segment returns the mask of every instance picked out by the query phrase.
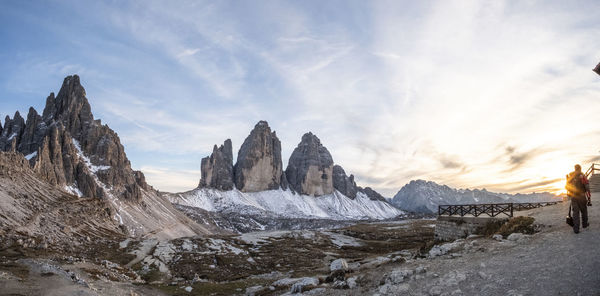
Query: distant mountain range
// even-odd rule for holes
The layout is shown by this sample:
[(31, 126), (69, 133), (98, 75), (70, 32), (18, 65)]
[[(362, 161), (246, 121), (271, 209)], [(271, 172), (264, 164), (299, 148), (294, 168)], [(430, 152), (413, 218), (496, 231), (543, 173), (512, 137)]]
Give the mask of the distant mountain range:
[(445, 185), (440, 185), (431, 181), (417, 180), (413, 180), (400, 189), (400, 191), (392, 198), (392, 204), (401, 209), (412, 212), (425, 213), (437, 213), (439, 205), (458, 204), (491, 203), (505, 203), (512, 202), (517, 203), (553, 201), (561, 200), (560, 198), (553, 194), (547, 192), (526, 194), (507, 194), (490, 192), (484, 189), (480, 190), (459, 189), (455, 189)]
[[(11, 171), (28, 164), (27, 177), (36, 179), (35, 184), (45, 183), (42, 190), (54, 193), (62, 191), (67, 196), (96, 199), (105, 202), (107, 209), (103, 210), (117, 227), (114, 231), (133, 236), (150, 235), (157, 237), (179, 237), (220, 232), (218, 224), (237, 212), (237, 216), (258, 214), (257, 219), (264, 222), (270, 219), (315, 219), (345, 221), (353, 219), (380, 219), (391, 218), (404, 214), (373, 189), (357, 186), (352, 175), (348, 176), (341, 166), (335, 165), (329, 152), (315, 135), (309, 132), (303, 135), (298, 147), (293, 151), (286, 169), (282, 165), (280, 140), (265, 121), (259, 121), (241, 146), (234, 165), (231, 140), (227, 140), (219, 148), (215, 145), (212, 154), (201, 160), (201, 178), (198, 188), (190, 192), (174, 195), (160, 193), (146, 183), (143, 173), (132, 169), (117, 133), (94, 117), (79, 76), (73, 75), (65, 78), (57, 95), (50, 93), (41, 115), (32, 107), (25, 118), (17, 111), (12, 118), (8, 116), (0, 127), (0, 150), (9, 154), (2, 154), (3, 170)], [(2, 228), (9, 231), (19, 225), (13, 212), (29, 213), (26, 203), (17, 202), (19, 194), (6, 191), (0, 186), (0, 193), (7, 196), (2, 204), (12, 204), (16, 207), (0, 207), (0, 216), (7, 218)], [(174, 207), (170, 201), (178, 204), (178, 208), (187, 207), (185, 213), (192, 217), (207, 210), (214, 219), (195, 222)], [(43, 209), (47, 200), (69, 201), (69, 198), (49, 197), (40, 200), (39, 208)], [(105, 217), (95, 222), (107, 225)], [(7, 185), (12, 181), (2, 179)]]
[[(71, 203), (74, 198), (89, 198), (103, 201), (101, 212), (93, 208), (85, 209), (98, 216), (97, 225), (106, 225), (112, 231), (135, 236), (175, 237), (217, 233), (223, 230), (241, 232), (266, 229), (295, 228), (299, 225), (319, 227), (356, 220), (389, 219), (404, 215), (405, 211), (435, 213), (439, 204), (453, 204), (507, 202), (525, 202), (551, 200), (556, 198), (549, 193), (508, 195), (479, 190), (460, 190), (420, 180), (412, 181), (401, 189), (391, 202), (369, 187), (364, 188), (357, 185), (352, 174), (348, 176), (343, 168), (335, 163), (329, 151), (312, 131), (305, 133), (292, 153), (285, 169), (282, 161), (280, 140), (266, 121), (259, 121), (242, 144), (237, 154), (237, 162), (233, 163), (232, 141), (228, 139), (220, 146), (215, 145), (211, 154), (201, 160), (201, 178), (196, 189), (176, 194), (159, 192), (146, 183), (143, 173), (132, 169), (117, 133), (94, 117), (84, 89), (77, 74), (65, 78), (58, 94), (50, 93), (41, 116), (34, 108), (30, 108), (25, 120), (17, 111), (11, 119), (8, 115), (0, 129), (0, 172), (7, 172), (0, 180), (0, 185), (15, 186), (14, 176), (30, 177), (29, 187), (15, 190), (0, 186), (0, 196), (4, 196), (0, 207), (0, 216), (3, 220), (1, 231), (13, 231), (33, 209), (27, 209), (27, 200), (19, 200), (20, 193), (40, 197), (36, 207), (41, 212), (51, 202)], [(30, 192), (51, 192), (52, 197)], [(26, 213), (16, 218), (16, 212)], [(107, 214), (100, 218), (99, 212)]]

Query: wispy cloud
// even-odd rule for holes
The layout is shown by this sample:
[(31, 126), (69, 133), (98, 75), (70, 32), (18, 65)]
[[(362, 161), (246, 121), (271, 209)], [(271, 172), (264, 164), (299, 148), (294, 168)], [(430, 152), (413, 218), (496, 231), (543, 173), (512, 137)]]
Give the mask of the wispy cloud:
[[(200, 165), (196, 160), (210, 152), (211, 146), (231, 137), (236, 150), (257, 120), (268, 120), (282, 141), (284, 163), (306, 130), (317, 134), (348, 173), (354, 173), (360, 186), (371, 186), (389, 196), (413, 178), (427, 179), (462, 188), (488, 186), (497, 191), (530, 191), (551, 188), (575, 163), (596, 161), (600, 134), (590, 120), (600, 111), (600, 83), (590, 70), (598, 61), (600, 25), (594, 12), (600, 10), (600, 4), (591, 0), (576, 7), (562, 2), (458, 1), (411, 2), (397, 1), (354, 2), (265, 2), (261, 3), (182, 1), (175, 5), (159, 1), (112, 3), (77, 1), (40, 9), (27, 4), (13, 4), (2, 12), (2, 30), (23, 30), (19, 36), (28, 36), (40, 30), (52, 37), (36, 36), (36, 41), (5, 40), (0, 55), (6, 61), (0, 79), (5, 96), (17, 96), (10, 104), (0, 99), (0, 110), (27, 109), (18, 102), (39, 102), (62, 81), (64, 74), (80, 73), (96, 115), (118, 132), (131, 158), (148, 174), (149, 183), (176, 191), (193, 188), (197, 183), (189, 172)], [(145, 156), (154, 152), (168, 158), (162, 163)]]

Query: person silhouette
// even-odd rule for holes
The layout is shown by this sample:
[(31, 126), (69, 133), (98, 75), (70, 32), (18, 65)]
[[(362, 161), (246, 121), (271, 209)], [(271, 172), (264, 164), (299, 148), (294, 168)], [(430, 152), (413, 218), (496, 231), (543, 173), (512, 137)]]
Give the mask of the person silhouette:
[(573, 213), (572, 215), (573, 219), (573, 230), (575, 233), (579, 233), (580, 227), (580, 214), (581, 216), (581, 225), (584, 229), (589, 226), (587, 208), (588, 202), (591, 206), (591, 196), (589, 182), (586, 177), (582, 172), (579, 163), (574, 166), (575, 170), (567, 175), (567, 180), (566, 184), (567, 194), (571, 200), (571, 205)]

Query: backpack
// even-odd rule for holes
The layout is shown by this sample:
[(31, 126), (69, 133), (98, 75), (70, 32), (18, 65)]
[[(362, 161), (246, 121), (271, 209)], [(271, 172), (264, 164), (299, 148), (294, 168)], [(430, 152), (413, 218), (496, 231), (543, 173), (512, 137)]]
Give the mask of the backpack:
[(580, 173), (572, 173), (567, 176), (567, 184), (566, 188), (570, 196), (584, 195), (586, 191), (582, 179), (582, 174)]

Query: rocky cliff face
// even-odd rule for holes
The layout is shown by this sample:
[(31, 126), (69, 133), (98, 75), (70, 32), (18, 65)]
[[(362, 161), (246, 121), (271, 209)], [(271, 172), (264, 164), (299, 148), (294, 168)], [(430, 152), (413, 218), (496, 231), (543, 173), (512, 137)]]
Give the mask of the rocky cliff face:
[(17, 148), (25, 128), (25, 120), (21, 116), (19, 112), (17, 111), (11, 120), (10, 116), (6, 116), (4, 125), (0, 139), (0, 148), (4, 151), (16, 151)]
[(287, 181), (283, 172), (283, 168), (281, 154), (281, 144), (274, 131), (272, 133), (267, 121), (260, 121), (255, 126), (242, 145), (238, 153), (237, 161), (234, 167), (234, 174), (235, 186), (240, 190), (244, 192), (255, 192), (282, 188), (287, 189)]
[(201, 162), (201, 178), (199, 187), (215, 188), (221, 190), (232, 190), (234, 185), (233, 176), (233, 164), (232, 143), (230, 139), (227, 139), (221, 147), (214, 146), (212, 154), (208, 157), (203, 158)]
[(301, 142), (294, 150), (291, 156), (285, 173), (290, 186), (293, 190), (301, 194), (305, 194), (313, 196), (317, 196), (329, 194), (333, 192), (333, 162), (330, 152), (321, 143), (318, 137), (309, 132), (303, 135)]
[(338, 165), (334, 165), (333, 170), (333, 184), (334, 188), (346, 196), (352, 199), (356, 198), (358, 191), (363, 193), (372, 200), (387, 201), (383, 196), (371, 188), (369, 187), (363, 188), (356, 185), (353, 175), (347, 176), (343, 168)]
[(77, 75), (65, 77), (62, 87), (55, 98), (54, 93), (48, 96), (42, 117), (31, 107), (26, 122), (17, 111), (12, 120), (7, 116), (0, 138), (0, 149), (4, 151), (16, 151), (24, 154), (36, 172), (44, 179), (54, 185), (67, 188), (74, 193), (89, 197), (104, 197), (107, 193), (133, 200), (141, 200), (141, 189), (149, 188), (141, 172), (133, 172), (117, 134), (106, 125), (102, 125), (100, 120), (94, 120), (86, 94)]
[(281, 143), (266, 121), (259, 121), (239, 149), (236, 165), (232, 166), (232, 145), (230, 140), (226, 140), (224, 144), (219, 147), (215, 145), (211, 155), (202, 159), (201, 166), (201, 178), (199, 188), (212, 188), (224, 191), (231, 190), (234, 186), (242, 192), (257, 192), (282, 188), (287, 190), (288, 186), (296, 193), (307, 195), (316, 196), (331, 194), (335, 189), (351, 199), (355, 199), (358, 192), (362, 192), (372, 200), (387, 201), (384, 197), (369, 187), (365, 188), (356, 185), (353, 175), (348, 176), (342, 167), (334, 164), (332, 157), (327, 148), (322, 145), (318, 137), (310, 132), (303, 135), (302, 140), (292, 154), (286, 170), (282, 171), (281, 148)]
[(374, 190), (370, 187), (362, 188), (363, 187), (358, 187), (358, 191), (362, 192), (368, 196), (371, 200), (388, 201), (383, 196)]
[(339, 191), (346, 196), (352, 199), (356, 198), (357, 190), (357, 186), (354, 180), (354, 175), (347, 176), (343, 168), (338, 165), (333, 165), (333, 187)]

